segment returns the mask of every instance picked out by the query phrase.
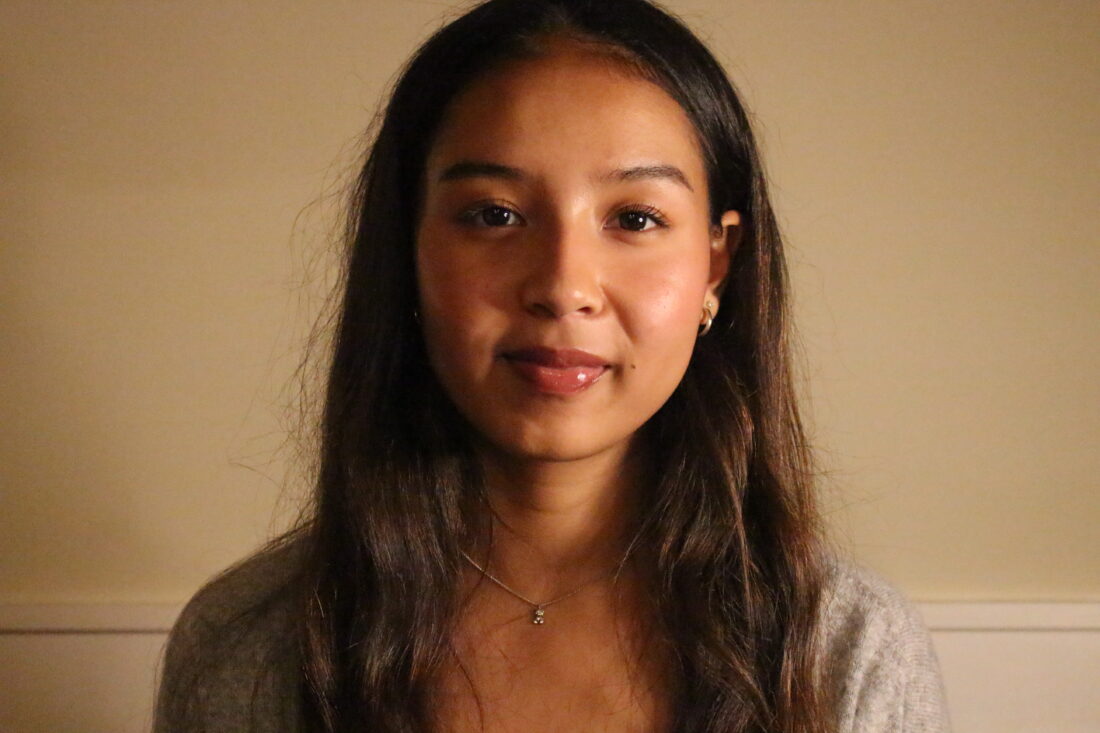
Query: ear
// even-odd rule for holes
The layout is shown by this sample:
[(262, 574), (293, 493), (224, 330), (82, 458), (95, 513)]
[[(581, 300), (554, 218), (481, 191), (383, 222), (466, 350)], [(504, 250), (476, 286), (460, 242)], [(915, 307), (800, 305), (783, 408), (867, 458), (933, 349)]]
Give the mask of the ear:
[(710, 273), (707, 292), (707, 300), (715, 303), (715, 310), (725, 284), (732, 256), (739, 242), (741, 231), (741, 218), (739, 212), (731, 210), (722, 214), (718, 224), (713, 228), (710, 243)]

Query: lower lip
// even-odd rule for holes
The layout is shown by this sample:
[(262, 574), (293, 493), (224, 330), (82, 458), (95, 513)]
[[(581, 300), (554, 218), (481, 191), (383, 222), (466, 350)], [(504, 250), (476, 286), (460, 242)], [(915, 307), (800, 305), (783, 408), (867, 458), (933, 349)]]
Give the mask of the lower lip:
[(607, 366), (595, 367), (574, 367), (564, 368), (547, 366), (530, 361), (508, 360), (508, 362), (519, 374), (539, 391), (548, 394), (568, 395), (580, 393), (594, 384), (607, 370)]

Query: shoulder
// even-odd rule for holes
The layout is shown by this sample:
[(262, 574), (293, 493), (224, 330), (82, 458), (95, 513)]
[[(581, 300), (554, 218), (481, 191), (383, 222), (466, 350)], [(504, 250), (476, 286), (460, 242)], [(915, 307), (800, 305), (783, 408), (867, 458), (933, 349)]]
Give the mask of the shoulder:
[(874, 642), (880, 639), (901, 639), (926, 636), (925, 626), (913, 604), (894, 587), (874, 572), (841, 559), (833, 558), (828, 565), (823, 602), (823, 625), (827, 641), (844, 645), (854, 642)]
[(206, 583), (187, 603), (177, 622), (177, 630), (197, 625), (207, 628), (230, 626), (238, 618), (252, 614), (271, 615), (287, 597), (287, 591), (298, 569), (302, 553), (299, 543), (291, 542), (262, 550), (232, 566)]
[(899, 591), (873, 572), (835, 558), (830, 564), (823, 600), (821, 621), (823, 658), (822, 671), (828, 688), (832, 691), (840, 718), (840, 731), (878, 731), (895, 733), (937, 733), (950, 730), (938, 664), (928, 632), (917, 610)]
[(249, 720), (263, 730), (268, 728), (263, 721), (283, 720), (296, 714), (297, 635), (294, 611), (296, 607), (295, 584), (301, 553), (297, 544), (286, 544), (255, 554), (209, 581), (186, 605), (171, 631), (162, 667), (155, 725), (155, 731), (196, 730), (248, 730)]

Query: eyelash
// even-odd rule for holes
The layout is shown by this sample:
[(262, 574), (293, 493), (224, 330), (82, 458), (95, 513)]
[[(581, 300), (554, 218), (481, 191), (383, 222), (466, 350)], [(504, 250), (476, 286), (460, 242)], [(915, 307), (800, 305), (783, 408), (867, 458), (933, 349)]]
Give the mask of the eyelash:
[[(506, 212), (523, 222), (523, 217), (508, 203), (490, 201), (477, 204), (461, 213), (458, 218), (462, 223), (489, 228), (498, 228), (505, 227), (509, 225), (492, 225), (477, 220), (489, 210), (498, 209)], [(639, 214), (646, 217), (653, 222), (655, 228), (668, 228), (668, 221), (664, 214), (655, 207), (647, 205), (626, 206), (614, 213), (613, 220), (629, 214)], [(651, 230), (648, 228), (637, 230), (624, 228), (624, 230), (639, 233)]]
[[(652, 206), (645, 206), (637, 206), (627, 207), (616, 212), (615, 217), (617, 218), (627, 214), (640, 214), (649, 218), (654, 224), (656, 228), (668, 228), (668, 221), (664, 214), (658, 209)], [(638, 233), (649, 229), (637, 230), (626, 229)]]
[(460, 222), (474, 226), (490, 228), (498, 228), (497, 226), (487, 224), (478, 221), (478, 217), (493, 209), (499, 209), (507, 212), (513, 216), (521, 220), (523, 219), (511, 204), (495, 201), (486, 201), (478, 203), (459, 214), (458, 218)]

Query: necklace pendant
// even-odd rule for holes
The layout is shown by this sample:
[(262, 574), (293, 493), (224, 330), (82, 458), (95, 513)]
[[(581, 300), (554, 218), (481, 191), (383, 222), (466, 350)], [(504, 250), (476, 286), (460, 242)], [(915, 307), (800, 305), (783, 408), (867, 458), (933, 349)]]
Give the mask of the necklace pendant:
[(532, 623), (537, 625), (541, 625), (545, 623), (544, 615), (544, 611), (541, 607), (537, 607), (533, 610), (532, 619)]

